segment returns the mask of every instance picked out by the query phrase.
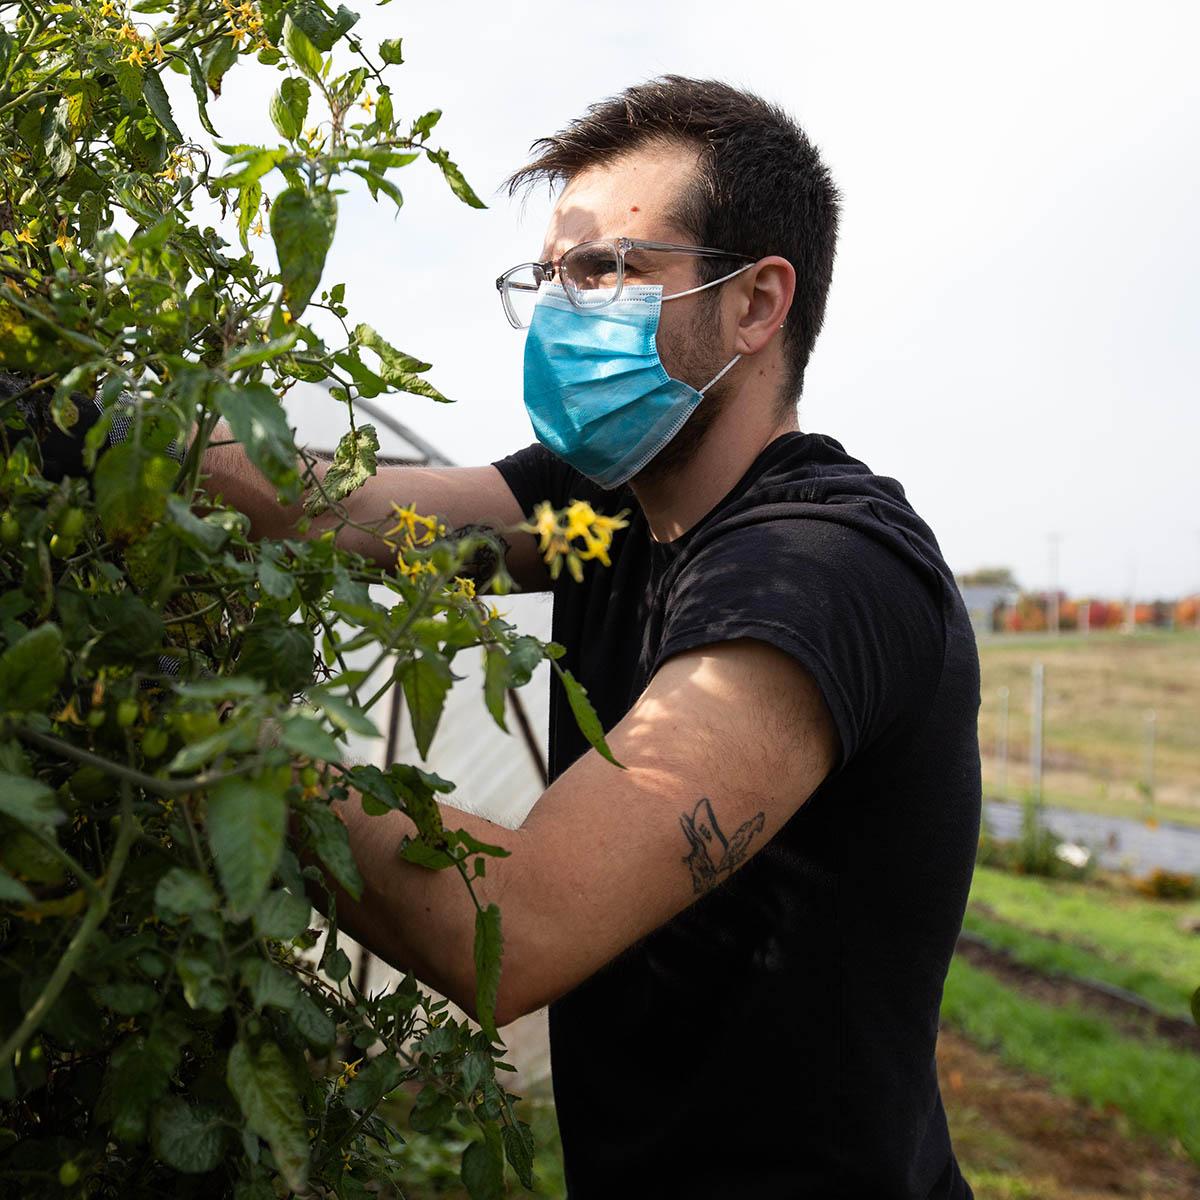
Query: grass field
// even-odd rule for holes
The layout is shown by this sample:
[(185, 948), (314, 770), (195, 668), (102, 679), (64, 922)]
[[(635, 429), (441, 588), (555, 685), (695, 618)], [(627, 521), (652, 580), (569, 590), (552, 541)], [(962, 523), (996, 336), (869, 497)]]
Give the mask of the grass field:
[[(1030, 786), (1031, 667), (1038, 661), (1045, 666), (1044, 796), (1047, 802), (1113, 815), (1145, 816), (1147, 799), (1138, 784), (1143, 783), (1147, 711), (1155, 711), (1155, 810), (1158, 817), (1200, 825), (1200, 634), (1157, 632), (1066, 634), (1059, 637), (998, 635), (979, 644), (982, 674), (980, 726), (985, 792), (1021, 798)], [(1008, 780), (1004, 786), (996, 750), (1001, 721), (1000, 688), (1009, 688)]]

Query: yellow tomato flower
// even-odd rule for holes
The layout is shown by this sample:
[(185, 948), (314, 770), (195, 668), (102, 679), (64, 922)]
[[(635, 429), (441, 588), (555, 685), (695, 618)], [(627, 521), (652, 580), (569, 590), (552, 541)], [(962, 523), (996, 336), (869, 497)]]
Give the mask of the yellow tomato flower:
[(31, 246), (35, 246), (36, 244), (32, 235), (31, 227), (28, 225), (16, 235), (17, 242), (23, 242)]
[(452, 581), (455, 586), (454, 595), (460, 596), (469, 599), (474, 599), (476, 596), (476, 587), (474, 579), (457, 576)]
[(371, 112), (375, 104), (375, 102), (371, 96), (368, 93), (361, 102), (361, 107), (369, 113)]

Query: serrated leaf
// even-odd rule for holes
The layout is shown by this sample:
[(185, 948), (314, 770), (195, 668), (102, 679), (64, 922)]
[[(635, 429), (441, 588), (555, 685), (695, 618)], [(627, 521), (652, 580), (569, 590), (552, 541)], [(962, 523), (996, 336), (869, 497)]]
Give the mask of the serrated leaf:
[(392, 382), (392, 376), (414, 373), (420, 373), (430, 369), (430, 364), (396, 349), (373, 328), (365, 323), (360, 323), (355, 327), (354, 336), (357, 342), (371, 350), (378, 356), (381, 365), (378, 373), (386, 382)]
[(321, 482), (321, 489), (313, 489), (305, 500), (305, 513), (311, 517), (326, 511), (330, 503), (338, 503), (359, 488), (376, 473), (376, 456), (379, 449), (378, 437), (374, 426), (366, 424), (344, 433), (335, 450), (333, 461)]
[(284, 721), (281, 737), (283, 743), (287, 748), (317, 761), (330, 762), (340, 762), (345, 750), (316, 718), (303, 714), (292, 714)]
[(298, 487), (297, 457), (291, 432), (280, 400), (268, 386), (262, 383), (248, 383), (238, 386), (220, 384), (213, 391), (213, 397), (218, 408), (229, 424), (235, 438), (242, 444), (249, 459), (281, 492), (292, 494)]
[(193, 92), (197, 102), (198, 112), (203, 128), (215, 138), (219, 136), (211, 121), (207, 109), (207, 87), (203, 71), (194, 51), (188, 50), (184, 56)]
[(503, 1176), (504, 1158), (498, 1134), (494, 1126), (488, 1124), (485, 1128), (485, 1140), (471, 1143), (463, 1153), (460, 1174), (471, 1200), (504, 1200), (504, 1180)]
[(160, 879), (155, 889), (154, 904), (159, 913), (169, 921), (198, 912), (215, 910), (219, 899), (207, 878), (194, 871), (179, 867), (171, 867)]
[(0, 707), (9, 711), (25, 711), (42, 708), (54, 697), (66, 669), (66, 660), (61, 632), (55, 624), (46, 623), (24, 634), (0, 656)]
[(403, 1076), (403, 1067), (397, 1058), (385, 1051), (368, 1062), (347, 1085), (343, 1093), (343, 1101), (348, 1108), (356, 1109), (372, 1107), (400, 1084)]
[(356, 900), (362, 896), (363, 882), (352, 853), (347, 828), (331, 809), (322, 805), (316, 805), (304, 813), (304, 821), (313, 849), (339, 884)]
[(253, 180), (240, 188), (238, 192), (238, 222), (239, 238), (244, 249), (249, 250), (248, 236), (252, 222), (258, 213), (262, 197), (262, 184), (257, 180)]
[(305, 32), (292, 19), (289, 14), (285, 19), (283, 30), (284, 48), (296, 67), (315, 82), (320, 81), (323, 64), (321, 54)]
[(98, 462), (94, 477), (97, 510), (106, 536), (113, 541), (132, 541), (147, 532), (162, 516), (179, 467), (170, 457), (146, 449), (133, 442), (123, 442), (109, 448)]
[(142, 80), (142, 90), (147, 104), (157, 120), (171, 138), (177, 142), (182, 140), (182, 134), (174, 120), (167, 92), (157, 72), (153, 70), (146, 70)]
[(299, 1095), (283, 1053), (275, 1043), (265, 1043), (254, 1049), (240, 1040), (229, 1053), (227, 1068), (227, 1083), (240, 1106), (250, 1130), (266, 1141), (286, 1184), (294, 1191), (303, 1191), (306, 1187), (309, 1165), (309, 1140)]
[(289, 187), (275, 200), (270, 212), (270, 226), (277, 253), (283, 287), (283, 296), (293, 320), (299, 319), (321, 279), (327, 254), (332, 242), (336, 226), (337, 206), (334, 194), (324, 189), (310, 191), (302, 187)]
[(47, 829), (65, 821), (66, 817), (57, 805), (54, 792), (46, 785), (37, 780), (0, 771), (0, 812), (26, 826), (35, 829)]
[(302, 934), (307, 927), (312, 911), (310, 902), (305, 898), (297, 896), (286, 890), (276, 890), (269, 893), (259, 904), (254, 913), (254, 925), (257, 933), (261, 936), (283, 940), (289, 940)]
[(53, 107), (47, 106), (42, 118), (43, 148), (49, 165), (56, 176), (62, 178), (69, 174), (75, 165), (76, 154), (71, 131), (69, 100), (64, 97)]
[(307, 114), (310, 98), (310, 85), (306, 79), (289, 76), (283, 80), (279, 90), (273, 96), (270, 107), (271, 119), (281, 136), (289, 140), (294, 140), (302, 130)]
[(528, 1189), (533, 1189), (534, 1140), (530, 1126), (524, 1122), (519, 1122), (515, 1125), (504, 1125), (501, 1132), (506, 1156), (523, 1186)]
[(430, 153), (429, 156), (440, 168), (453, 193), (461, 200), (473, 208), (482, 209), (487, 207), (478, 197), (465, 178), (460, 169), (449, 157), (446, 150)]
[(138, 1142), (145, 1136), (147, 1118), (167, 1091), (187, 1038), (187, 1029), (176, 1019), (168, 1018), (156, 1024), (149, 1034), (136, 1033), (127, 1038), (113, 1051), (96, 1109), (96, 1117), (101, 1123), (111, 1124), (113, 1134), (121, 1141)]
[(250, 780), (230, 779), (217, 786), (210, 796), (208, 804), (207, 835), (222, 886), (234, 911), (245, 916), (257, 905), (269, 885), (282, 852), (286, 822), (286, 802), (280, 794)]
[(500, 978), (502, 953), (501, 913), (497, 905), (492, 903), (476, 912), (474, 944), (474, 957), (476, 973), (476, 1014), (478, 1022), (483, 1030), (493, 1042), (498, 1041), (499, 1036), (495, 1023), (495, 1005)]
[(402, 685), (414, 736), (421, 758), (426, 757), (436, 731), (453, 678), (449, 665), (442, 655), (423, 650), (418, 657), (409, 661), (403, 668)]
[(607, 744), (599, 718), (588, 697), (586, 688), (565, 668), (556, 667), (559, 678), (563, 685), (573, 714), (580, 730), (594, 749), (610, 762), (619, 767), (622, 765), (615, 758)]
[(227, 1123), (219, 1109), (209, 1104), (191, 1104), (181, 1096), (170, 1096), (155, 1109), (151, 1130), (151, 1143), (155, 1153), (162, 1162), (185, 1174), (202, 1174), (213, 1170), (223, 1160), (227, 1135)]

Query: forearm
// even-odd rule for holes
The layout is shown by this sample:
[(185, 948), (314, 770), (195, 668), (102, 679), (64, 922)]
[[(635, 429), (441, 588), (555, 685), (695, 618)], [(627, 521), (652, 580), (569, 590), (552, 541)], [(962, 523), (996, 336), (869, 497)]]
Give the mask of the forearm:
[[(326, 880), (336, 899), (339, 925), (370, 952), (399, 970), (409, 971), (474, 1016), (475, 1012), (474, 938), (476, 906), (463, 879), (453, 867), (437, 872), (399, 859), (399, 849), (404, 836), (416, 833), (410, 818), (396, 811), (375, 817), (364, 812), (357, 796), (335, 805), (335, 810), (348, 828), (351, 847), (365, 886), (357, 901), (330, 879)], [(480, 906), (494, 902), (501, 908), (506, 947), (497, 1007), (499, 1021), (515, 1011), (519, 981), (512, 954), (519, 924), (511, 859), (489, 858), (486, 876), (472, 882)], [(448, 828), (462, 828), (480, 840), (519, 853), (522, 834), (448, 807), (442, 811)]]

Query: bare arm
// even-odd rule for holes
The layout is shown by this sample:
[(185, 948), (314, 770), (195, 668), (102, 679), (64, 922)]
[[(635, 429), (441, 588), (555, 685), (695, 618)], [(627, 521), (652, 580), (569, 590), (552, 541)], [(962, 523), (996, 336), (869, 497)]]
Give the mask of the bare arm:
[[(822, 782), (836, 760), (837, 735), (826, 705), (812, 677), (783, 651), (746, 639), (690, 651), (668, 660), (608, 740), (624, 772), (590, 750), (545, 792), (519, 832), (446, 808), (444, 822), (513, 851), (510, 858), (491, 860), (479, 896), (501, 907), (505, 950), (496, 1019), (501, 1025), (562, 995), (729, 876), (760, 850)], [(435, 873), (396, 859), (400, 839), (414, 828), (402, 813), (367, 816), (355, 799), (338, 806), (366, 885), (361, 902), (338, 895), (339, 919), (353, 936), (383, 959), (413, 972), (469, 1011), (474, 1011), (473, 908), (460, 879), (451, 871)]]
[[(391, 525), (391, 504), (411, 505), (424, 515), (436, 514), (451, 530), (470, 525), (485, 525), (502, 533), (510, 546), (506, 561), (509, 572), (524, 591), (546, 590), (550, 581), (534, 536), (514, 529), (526, 518), (497, 468), (489, 465), (478, 467), (381, 467), (378, 473), (340, 505), (353, 523), (379, 531)], [(302, 514), (302, 504), (279, 505), (273, 487), (248, 460), (242, 447), (234, 442), (210, 447), (205, 453), (203, 486), (211, 497), (223, 496), (225, 502), (250, 517), (252, 535), (261, 538), (299, 537), (296, 526)], [(387, 568), (394, 566), (395, 552), (365, 530), (347, 525), (338, 534), (339, 544)], [(341, 523), (337, 513), (327, 512), (314, 519), (307, 536), (314, 536)], [(232, 436), (222, 424), (213, 440), (226, 443)], [(317, 463), (316, 474), (322, 478), (328, 465)]]

